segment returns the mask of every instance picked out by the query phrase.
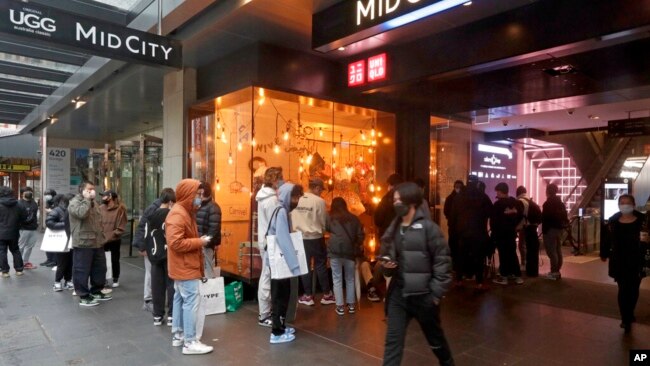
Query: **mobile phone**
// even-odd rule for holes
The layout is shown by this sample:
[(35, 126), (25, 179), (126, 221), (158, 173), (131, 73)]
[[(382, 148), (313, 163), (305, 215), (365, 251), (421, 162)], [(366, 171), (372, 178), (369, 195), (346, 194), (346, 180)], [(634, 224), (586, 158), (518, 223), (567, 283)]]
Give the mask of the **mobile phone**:
[(393, 260), (390, 257), (385, 255), (386, 256), (380, 256), (376, 257), (377, 261), (387, 262), (391, 262)]

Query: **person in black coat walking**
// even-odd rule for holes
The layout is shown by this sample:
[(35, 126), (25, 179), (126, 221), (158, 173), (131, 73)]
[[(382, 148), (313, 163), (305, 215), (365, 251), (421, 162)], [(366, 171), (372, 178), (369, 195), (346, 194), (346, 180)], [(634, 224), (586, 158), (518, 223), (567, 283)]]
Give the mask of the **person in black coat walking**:
[(27, 214), (23, 207), (19, 205), (10, 187), (2, 186), (0, 189), (0, 269), (3, 278), (8, 278), (10, 269), (7, 255), (7, 251), (10, 251), (13, 257), (14, 270), (18, 276), (23, 275), (24, 264), (22, 258), (18, 244), (19, 228), (26, 218)]
[[(59, 194), (53, 197), (52, 202), (53, 208), (48, 212), (46, 220), (46, 227), (52, 230), (64, 230), (69, 240), (70, 235), (70, 224), (67, 209), (69, 204), (69, 200), (73, 195), (68, 196)], [(56, 253), (56, 258), (57, 266), (53, 288), (53, 291), (58, 292), (62, 291), (63, 289), (74, 290), (72, 279), (72, 259), (73, 255), (72, 250), (65, 252)], [(62, 279), (65, 282), (62, 284)]]
[[(618, 197), (619, 212), (610, 217), (607, 224), (601, 231), (601, 249), (600, 254), (601, 260), (605, 262), (609, 259), (609, 276), (615, 280), (618, 286), (618, 303), (622, 321), (620, 325), (627, 334), (631, 331), (631, 323), (635, 321), (634, 311), (639, 297), (640, 280), (646, 275), (643, 270), (645, 258), (644, 246), (647, 246), (647, 216), (634, 209), (635, 205), (635, 200), (633, 196), (625, 194)], [(645, 233), (644, 243), (641, 242), (642, 229)]]

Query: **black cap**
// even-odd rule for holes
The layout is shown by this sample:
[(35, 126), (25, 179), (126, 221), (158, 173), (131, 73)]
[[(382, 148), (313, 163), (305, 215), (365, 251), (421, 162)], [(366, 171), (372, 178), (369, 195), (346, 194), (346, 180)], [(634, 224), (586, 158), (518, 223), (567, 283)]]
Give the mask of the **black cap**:
[(110, 195), (113, 199), (117, 197), (118, 196), (116, 192), (113, 190), (109, 190), (102, 192), (100, 195), (104, 197)]
[(509, 189), (508, 185), (504, 182), (501, 182), (496, 185), (495, 190), (496, 191), (503, 192), (501, 193), (507, 194), (509, 193)]

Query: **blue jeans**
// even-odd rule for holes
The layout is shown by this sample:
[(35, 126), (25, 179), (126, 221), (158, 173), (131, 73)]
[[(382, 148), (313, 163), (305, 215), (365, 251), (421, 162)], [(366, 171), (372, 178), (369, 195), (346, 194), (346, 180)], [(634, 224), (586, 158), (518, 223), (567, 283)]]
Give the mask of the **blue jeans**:
[(194, 280), (174, 280), (174, 291), (173, 308), (172, 333), (184, 333), (184, 338), (186, 343), (196, 340), (196, 328), (197, 314), (200, 302), (199, 286), (200, 282), (199, 278)]
[(330, 258), (330, 264), (332, 271), (334, 295), (336, 300), (336, 305), (340, 306), (344, 305), (343, 297), (342, 280), (343, 274), (345, 278), (346, 290), (345, 304), (355, 304), (355, 261), (349, 259), (339, 258)]

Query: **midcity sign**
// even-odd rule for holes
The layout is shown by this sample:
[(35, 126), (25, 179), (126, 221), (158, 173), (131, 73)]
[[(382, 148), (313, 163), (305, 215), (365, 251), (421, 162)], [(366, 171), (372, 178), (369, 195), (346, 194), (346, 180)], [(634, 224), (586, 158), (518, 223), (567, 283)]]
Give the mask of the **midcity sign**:
[(52, 8), (31, 3), (25, 3), (12, 0), (0, 0), (0, 32), (39, 40), (99, 56), (131, 62), (167, 66), (179, 68), (182, 66), (182, 47), (180, 42), (171, 39), (109, 23), (65, 12)]
[(469, 0), (349, 0), (337, 4), (314, 15), (312, 21), (312, 45), (314, 49), (323, 52), (327, 52), (342, 46), (345, 46), (401, 26), (466, 3)]

